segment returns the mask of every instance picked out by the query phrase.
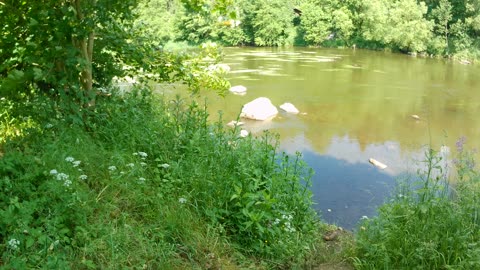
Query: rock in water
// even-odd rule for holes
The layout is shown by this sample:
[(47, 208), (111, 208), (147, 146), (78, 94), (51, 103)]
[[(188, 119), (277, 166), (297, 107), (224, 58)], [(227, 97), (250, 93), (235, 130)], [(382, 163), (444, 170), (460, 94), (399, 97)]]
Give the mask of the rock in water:
[(229, 91), (235, 94), (243, 94), (247, 92), (247, 88), (246, 87), (241, 85), (236, 85), (238, 86), (234, 86), (229, 89)]
[(289, 103), (285, 103), (281, 105), (280, 104), (280, 109), (281, 109), (286, 112), (288, 113), (297, 114), (299, 113), (299, 111), (293, 104)]
[(369, 162), (372, 164), (381, 169), (383, 169), (387, 168), (387, 165), (384, 164), (372, 158), (371, 159), (370, 157)]
[(272, 118), (278, 114), (277, 108), (273, 105), (269, 99), (264, 97), (260, 97), (244, 105), (241, 113), (241, 117), (250, 119), (263, 121)]

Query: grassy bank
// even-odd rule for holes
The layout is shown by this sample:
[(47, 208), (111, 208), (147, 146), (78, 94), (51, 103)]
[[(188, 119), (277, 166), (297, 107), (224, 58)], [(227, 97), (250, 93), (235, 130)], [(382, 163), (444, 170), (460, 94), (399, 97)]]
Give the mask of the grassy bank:
[[(321, 239), (322, 231), (328, 229), (319, 219), (313, 208), (309, 186), (311, 173), (299, 156), (288, 156), (278, 152), (275, 135), (267, 133), (257, 139), (252, 137), (240, 138), (238, 129), (225, 129), (222, 123), (208, 123), (206, 109), (196, 103), (188, 103), (181, 99), (165, 101), (140, 90), (122, 96), (116, 94), (98, 99), (95, 110), (80, 112), (72, 117), (66, 105), (57, 100), (37, 98), (18, 111), (13, 103), (3, 100), (5, 110), (2, 115), (2, 142), (0, 164), (0, 249), (2, 254), (0, 267), (11, 269), (39, 268), (52, 269), (180, 269), (191, 268), (198, 269), (281, 268), (304, 267), (327, 260), (325, 255), (320, 259), (314, 255), (326, 248)], [(334, 260), (343, 260), (337, 253)], [(12, 112), (23, 117), (12, 117)]]

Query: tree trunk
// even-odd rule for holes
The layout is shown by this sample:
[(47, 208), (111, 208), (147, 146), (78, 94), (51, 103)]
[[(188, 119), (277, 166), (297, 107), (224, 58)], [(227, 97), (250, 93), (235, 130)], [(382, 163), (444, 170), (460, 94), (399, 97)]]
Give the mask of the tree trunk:
[[(93, 50), (95, 35), (93, 28), (87, 37), (83, 37), (79, 39), (73, 37), (73, 43), (76, 48), (80, 51), (82, 59), (84, 60), (84, 64), (83, 69), (80, 76), (80, 82), (86, 97), (90, 96), (90, 93), (92, 93), (93, 83), (93, 72), (92, 68), (93, 58)], [(76, 11), (78, 20), (82, 21), (84, 17), (82, 10), (81, 3), (82, 0), (74, 0), (74, 7)], [(93, 95), (93, 99), (86, 103), (90, 106), (94, 106), (95, 102), (95, 99)]]

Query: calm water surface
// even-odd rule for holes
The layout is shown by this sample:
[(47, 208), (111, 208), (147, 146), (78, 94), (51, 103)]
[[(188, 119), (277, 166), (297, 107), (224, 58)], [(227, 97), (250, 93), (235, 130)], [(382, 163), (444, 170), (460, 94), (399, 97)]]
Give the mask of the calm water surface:
[[(354, 228), (361, 216), (374, 216), (376, 207), (385, 201), (397, 178), (420, 168), (426, 146), (431, 145), (435, 150), (445, 149), (454, 154), (456, 141), (462, 136), (467, 137), (467, 147), (480, 148), (480, 68), (476, 66), (467, 66), (452, 62), (434, 59), (416, 58), (405, 55), (359, 50), (317, 49), (293, 48), (289, 49), (269, 48), (227, 48), (225, 61), (231, 68), (229, 75), (232, 85), (245, 85), (249, 91), (243, 96), (230, 94), (223, 98), (208, 94), (210, 112), (215, 116), (217, 111), (222, 111), (225, 122), (235, 119), (244, 104), (258, 97), (267, 97), (277, 106), (290, 101), (302, 112), (298, 115), (280, 114), (271, 121), (247, 121), (245, 129), (259, 135), (263, 129), (270, 129), (280, 134), (282, 150), (291, 153), (302, 151), (305, 160), (316, 171), (313, 180), (313, 190), (316, 206), (326, 221), (348, 228)], [(381, 170), (368, 163), (369, 158), (374, 158), (388, 165), (385, 170)], [(420, 121), (412, 118), (414, 114), (420, 116)]]

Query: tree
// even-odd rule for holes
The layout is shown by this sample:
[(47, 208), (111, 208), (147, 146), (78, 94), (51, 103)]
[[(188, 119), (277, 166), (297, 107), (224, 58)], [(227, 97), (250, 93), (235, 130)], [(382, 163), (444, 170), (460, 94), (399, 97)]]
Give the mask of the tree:
[[(43, 1), (29, 0), (19, 1), (7, 0), (0, 3), (0, 22), (2, 34), (0, 38), (0, 94), (16, 99), (39, 93), (63, 97), (67, 100), (76, 102), (83, 106), (94, 105), (96, 91), (93, 86), (108, 86), (114, 76), (122, 76), (129, 73), (142, 73), (146, 78), (164, 81), (184, 81), (195, 91), (201, 87), (214, 88), (218, 90), (225, 89), (228, 84), (211, 72), (201, 73), (212, 62), (200, 60), (214, 51), (201, 52), (196, 60), (186, 54), (174, 54), (161, 50), (160, 43), (156, 40), (140, 25), (134, 26), (134, 9), (139, 2), (135, 0), (47, 0)], [(217, 1), (219, 11), (229, 1)]]
[(448, 44), (449, 28), (452, 18), (453, 18), (452, 13), (452, 7), (451, 3), (447, 0), (440, 0), (438, 5), (432, 12), (432, 16), (435, 18), (436, 24), (435, 26), (436, 32), (444, 37), (445, 47), (446, 48), (448, 48)]
[(426, 20), (424, 16), (427, 12), (427, 6), (423, 3), (418, 3), (414, 0), (398, 0), (393, 2), (385, 0), (375, 0), (371, 1), (364, 1), (362, 9), (362, 34), (365, 39), (379, 42), (386, 46), (390, 46), (404, 51), (417, 52), (426, 51), (429, 44), (433, 36), (433, 22)]

